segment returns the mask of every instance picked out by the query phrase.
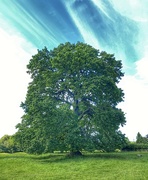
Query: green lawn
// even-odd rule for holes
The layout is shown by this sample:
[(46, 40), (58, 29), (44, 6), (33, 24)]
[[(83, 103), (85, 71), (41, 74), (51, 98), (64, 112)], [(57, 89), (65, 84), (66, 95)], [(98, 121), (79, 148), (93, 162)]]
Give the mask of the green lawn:
[[(139, 153), (135, 152), (133, 153), (101, 153), (87, 154), (82, 157), (69, 158), (62, 154), (54, 154), (38, 155), (40, 156), (34, 155), (30, 155), (23, 153), (18, 153), (10, 154), (0, 153), (0, 180), (34, 180), (32, 179), (39, 180), (148, 180), (148, 152)], [(142, 156), (138, 158), (137, 154), (142, 154)]]

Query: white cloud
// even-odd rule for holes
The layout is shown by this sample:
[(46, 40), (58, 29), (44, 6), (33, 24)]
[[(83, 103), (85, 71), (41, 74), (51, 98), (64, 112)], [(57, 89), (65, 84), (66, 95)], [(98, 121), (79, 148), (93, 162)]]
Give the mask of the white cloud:
[(124, 102), (120, 104), (120, 106), (126, 114), (126, 119), (127, 121), (126, 126), (121, 130), (128, 136), (130, 140), (136, 139), (136, 136), (139, 131), (144, 137), (147, 133), (148, 135), (148, 125), (147, 127), (148, 121), (148, 115), (147, 111), (148, 103), (148, 79), (147, 68), (148, 62), (146, 58), (143, 58), (136, 63), (137, 74), (134, 76), (132, 76), (126, 75), (120, 83), (120, 87), (124, 90), (125, 96), (125, 100)]
[(148, 17), (147, 14), (148, 16), (147, 5), (147, 0), (120, 0), (121, 1), (114, 0), (110, 0), (110, 3), (111, 1), (113, 7), (120, 13), (124, 16), (126, 16), (131, 19), (136, 20), (134, 21), (146, 22), (148, 21)]
[(146, 83), (148, 83), (148, 56), (145, 56), (145, 57), (141, 59), (141, 60), (136, 63), (137, 69), (137, 76)]
[[(27, 89), (27, 85), (29, 81), (29, 77), (26, 73), (26, 66), (29, 61), (29, 60), (34, 53), (35, 53), (35, 49), (28, 43), (17, 34), (15, 35), (11, 35), (7, 33), (2, 29), (0, 29), (0, 47), (1, 51), (0, 56), (1, 60), (0, 61), (0, 86), (1, 84), (0, 93), (0, 107), (1, 111), (0, 116), (0, 137), (4, 135), (5, 134), (13, 134), (15, 130), (15, 125), (19, 122), (23, 112), (22, 111), (20, 107), (20, 102), (24, 100)], [(24, 49), (22, 48), (26, 47), (29, 49)]]

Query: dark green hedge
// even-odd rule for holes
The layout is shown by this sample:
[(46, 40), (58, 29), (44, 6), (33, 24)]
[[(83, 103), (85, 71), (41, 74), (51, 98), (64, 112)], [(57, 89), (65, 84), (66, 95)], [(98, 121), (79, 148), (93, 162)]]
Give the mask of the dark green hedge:
[(124, 151), (148, 151), (148, 144), (140, 143), (130, 143), (128, 144), (121, 149)]

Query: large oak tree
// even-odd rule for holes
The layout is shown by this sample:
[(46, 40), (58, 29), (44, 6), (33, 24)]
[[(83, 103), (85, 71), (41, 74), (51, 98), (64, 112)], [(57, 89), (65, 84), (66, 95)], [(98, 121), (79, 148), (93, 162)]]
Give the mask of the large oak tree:
[(125, 124), (125, 116), (121, 109), (117, 108), (118, 103), (123, 102), (124, 93), (117, 85), (124, 74), (122, 72), (122, 65), (121, 61), (115, 59), (114, 54), (109, 54), (103, 51), (101, 52), (89, 45), (80, 42), (73, 44), (69, 43), (62, 44), (50, 51), (46, 47), (40, 51), (39, 49), (37, 54), (32, 57), (27, 67), (32, 80), (29, 85), (25, 101), (21, 103), (24, 113), (22, 118), (22, 122), (17, 125), (18, 131), (16, 134), (23, 150), (32, 153), (40, 153), (58, 150), (69, 150), (72, 152), (79, 152), (84, 149), (85, 150), (103, 149), (110, 152), (116, 148), (120, 148), (124, 142), (124, 136), (118, 129)]

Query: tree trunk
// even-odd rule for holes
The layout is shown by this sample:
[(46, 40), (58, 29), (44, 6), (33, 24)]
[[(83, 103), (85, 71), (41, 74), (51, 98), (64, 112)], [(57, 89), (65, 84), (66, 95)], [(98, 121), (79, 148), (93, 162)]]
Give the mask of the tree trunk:
[(71, 157), (78, 156), (82, 156), (82, 155), (81, 151), (77, 150), (79, 151), (72, 151), (67, 155)]

